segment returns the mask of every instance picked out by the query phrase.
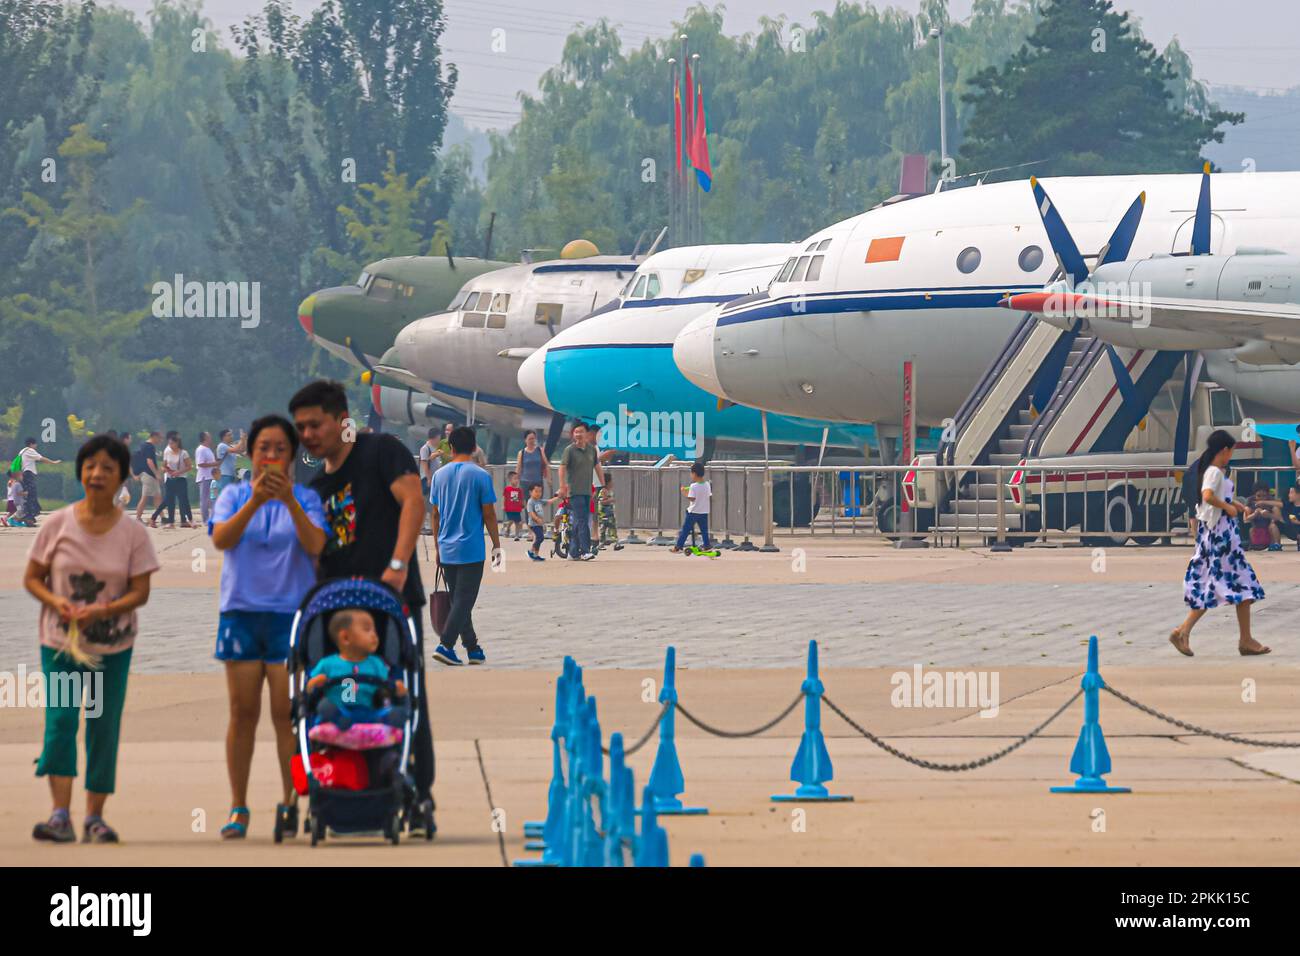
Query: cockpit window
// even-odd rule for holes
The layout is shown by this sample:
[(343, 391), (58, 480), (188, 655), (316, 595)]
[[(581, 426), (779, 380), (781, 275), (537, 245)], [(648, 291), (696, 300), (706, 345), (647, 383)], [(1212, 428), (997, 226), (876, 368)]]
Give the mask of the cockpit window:
[(646, 292), (646, 298), (651, 299), (656, 298), (659, 294), (661, 290), (660, 277), (656, 274), (650, 274), (647, 279)]
[(788, 280), (798, 261), (797, 258), (792, 258), (787, 261), (774, 281), (778, 282), (784, 282)]
[(647, 276), (643, 275), (638, 278), (632, 293), (631, 292), (630, 298), (638, 299), (643, 298), (644, 291), (647, 280)]
[(811, 256), (803, 256), (799, 258), (796, 266), (790, 277), (790, 281), (795, 282), (803, 281)]
[(510, 294), (506, 293), (494, 293), (491, 302), (490, 311), (495, 312), (504, 313), (508, 311), (510, 298)]
[(367, 294), (382, 301), (391, 301), (395, 295), (395, 285), (392, 279), (375, 276), (371, 282)]
[(635, 274), (629, 278), (627, 282), (618, 295), (622, 298), (628, 298), (632, 288), (638, 277)]
[(806, 281), (814, 281), (819, 279), (823, 261), (825, 257), (821, 255), (818, 255), (813, 257), (808, 266), (807, 272), (805, 277)]
[(809, 252), (816, 250), (817, 242), (813, 242), (808, 244), (808, 245), (804, 251)]
[(362, 271), (355, 284), (360, 287), (364, 291), (367, 287), (372, 276), (366, 271)]
[(829, 237), (821, 241), (816, 247), (817, 251), (824, 251), (828, 248), (832, 241)]

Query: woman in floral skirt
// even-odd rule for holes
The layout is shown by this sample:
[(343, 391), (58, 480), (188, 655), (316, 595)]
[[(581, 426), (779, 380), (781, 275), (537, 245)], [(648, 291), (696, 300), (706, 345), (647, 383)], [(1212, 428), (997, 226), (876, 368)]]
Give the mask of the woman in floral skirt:
[(1235, 605), (1239, 631), (1239, 653), (1244, 656), (1268, 654), (1271, 648), (1259, 644), (1250, 634), (1250, 604), (1264, 598), (1264, 591), (1243, 552), (1238, 527), (1239, 507), (1232, 503), (1233, 487), (1226, 473), (1236, 440), (1227, 431), (1217, 430), (1208, 437), (1207, 446), (1196, 466), (1200, 477), (1201, 501), (1195, 510), (1198, 523), (1195, 551), (1185, 574), (1184, 599), (1191, 609), (1182, 625), (1171, 632), (1169, 640), (1182, 655), (1191, 656), (1190, 633), (1195, 624), (1209, 609), (1223, 605)]

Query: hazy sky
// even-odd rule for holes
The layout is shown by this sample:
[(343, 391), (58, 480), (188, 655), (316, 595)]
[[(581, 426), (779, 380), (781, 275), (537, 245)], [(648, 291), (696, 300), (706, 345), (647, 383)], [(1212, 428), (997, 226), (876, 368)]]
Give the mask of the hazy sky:
[[(445, 57), (459, 66), (461, 78), (452, 108), (475, 127), (509, 126), (518, 115), (517, 96), (520, 91), (534, 91), (539, 74), (558, 61), (564, 40), (574, 24), (607, 17), (618, 26), (623, 41), (637, 46), (648, 37), (662, 37), (671, 21), (695, 4), (687, 0), (657, 0), (653, 5), (637, 0), (444, 0), (448, 23), (444, 41)], [(1176, 34), (1192, 57), (1198, 78), (1210, 83), (1268, 90), (1300, 86), (1300, 0), (1117, 0), (1116, 7), (1136, 14), (1147, 37), (1160, 49)], [(808, 20), (812, 11), (832, 8), (835, 0), (731, 0), (725, 4), (725, 29), (736, 34), (755, 30), (760, 17), (786, 16), (789, 21)], [(204, 0), (205, 13), (228, 40), (228, 27), (261, 8), (263, 0)], [(106, 0), (137, 12), (143, 19), (154, 0)], [(950, 0), (952, 18), (962, 20), (969, 14), (972, 0)], [(492, 52), (493, 30), (506, 29), (506, 53)], [(894, 0), (875, 4), (916, 11), (921, 0)], [(293, 0), (293, 8), (304, 14), (319, 4), (313, 0)]]

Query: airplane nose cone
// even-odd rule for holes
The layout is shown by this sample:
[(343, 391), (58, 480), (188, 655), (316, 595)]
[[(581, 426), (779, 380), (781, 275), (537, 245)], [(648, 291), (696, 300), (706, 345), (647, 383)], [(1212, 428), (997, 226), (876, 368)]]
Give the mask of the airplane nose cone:
[(546, 346), (538, 349), (523, 362), (518, 371), (518, 384), (522, 392), (530, 401), (547, 408), (552, 408), (547, 392), (545, 378)]
[(316, 298), (315, 293), (303, 300), (298, 309), (298, 320), (308, 335), (313, 335), (313, 315)]
[(687, 379), (700, 388), (715, 395), (725, 397), (719, 379), (715, 357), (716, 315), (707, 314), (688, 323), (676, 336), (673, 346), (673, 358), (679, 370)]

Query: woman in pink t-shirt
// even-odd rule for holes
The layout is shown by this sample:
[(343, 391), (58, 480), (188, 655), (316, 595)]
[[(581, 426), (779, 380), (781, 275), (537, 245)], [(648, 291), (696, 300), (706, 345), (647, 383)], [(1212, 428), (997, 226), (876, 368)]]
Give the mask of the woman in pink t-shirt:
[(35, 774), (48, 777), (54, 810), (50, 818), (34, 827), (34, 839), (67, 843), (77, 839), (69, 814), (76, 763), (76, 737), (84, 688), (86, 704), (86, 779), (87, 803), (83, 842), (116, 843), (119, 837), (101, 816), (107, 796), (114, 791), (118, 738), (133, 644), (137, 627), (135, 610), (148, 601), (151, 575), (160, 566), (144, 525), (128, 519), (114, 501), (130, 471), (129, 453), (121, 442), (109, 436), (96, 436), (84, 444), (76, 457), (76, 472), (85, 490), (85, 498), (52, 514), (43, 522), (30, 551), (23, 585), (42, 605), (39, 628), (41, 661), (46, 697), (44, 743)]

